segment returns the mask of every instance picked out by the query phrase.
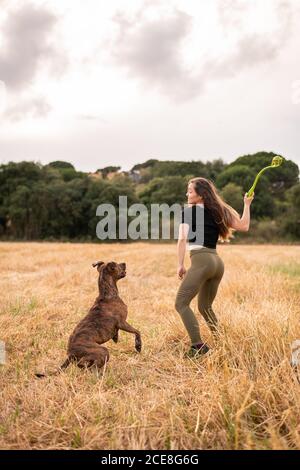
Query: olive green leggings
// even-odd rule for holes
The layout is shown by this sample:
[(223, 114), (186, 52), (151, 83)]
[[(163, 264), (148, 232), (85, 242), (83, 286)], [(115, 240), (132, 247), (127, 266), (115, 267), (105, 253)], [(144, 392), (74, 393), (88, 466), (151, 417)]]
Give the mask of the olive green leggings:
[(203, 248), (190, 251), (191, 265), (185, 274), (179, 288), (176, 296), (175, 307), (177, 311), (180, 315), (190, 338), (192, 345), (202, 342), (201, 338), (198, 321), (189, 305), (191, 301), (197, 294), (198, 308), (213, 333), (216, 333), (217, 329), (218, 321), (212, 308), (212, 304), (217, 292), (219, 285), (224, 273), (224, 263), (214, 248), (203, 247)]

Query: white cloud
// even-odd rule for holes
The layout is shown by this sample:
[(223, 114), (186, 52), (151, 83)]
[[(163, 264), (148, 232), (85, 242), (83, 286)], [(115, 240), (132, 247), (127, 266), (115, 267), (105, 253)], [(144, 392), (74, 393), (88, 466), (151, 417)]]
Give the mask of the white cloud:
[(8, 16), (2, 29), (2, 39), (3, 43), (0, 52), (0, 77), (6, 84), (9, 89), (18, 90), (30, 85), (37, 73), (40, 67), (47, 65), (51, 71), (56, 74), (60, 74), (64, 69), (67, 63), (66, 58), (54, 45), (52, 41), (52, 36), (57, 20), (56, 16), (48, 9), (35, 6), (34, 4), (26, 3), (17, 8), (10, 10)]
[(9, 106), (4, 115), (8, 119), (13, 121), (25, 119), (29, 117), (46, 117), (52, 106), (46, 102), (46, 98), (37, 94), (34, 90), (34, 84), (40, 72), (45, 69), (49, 80), (52, 76), (58, 78), (65, 72), (68, 62), (65, 52), (56, 45), (53, 36), (56, 32), (57, 17), (49, 8), (31, 3), (15, 4), (11, 9), (6, 2), (6, 17), (3, 21), (2, 32), (2, 44), (0, 50), (0, 79), (5, 83), (6, 89), (9, 94)]
[[(66, 159), (73, 162), (77, 168), (88, 170), (111, 164), (120, 164), (127, 168), (150, 157), (165, 159), (187, 159), (223, 157), (227, 162), (239, 155), (263, 149), (278, 152), (297, 161), (299, 144), (298, 134), (300, 106), (292, 103), (292, 84), (300, 79), (299, 53), (300, 35), (296, 27), (299, 17), (299, 0), (215, 0), (199, 2), (192, 0), (147, 1), (101, 0), (34, 0), (30, 3), (11, 0), (7, 4), (7, 17), (1, 16), (0, 78), (9, 85), (6, 113), (2, 114), (0, 130), (0, 158), (23, 159), (39, 158), (44, 162), (55, 159)], [(26, 25), (37, 25), (27, 31)], [(14, 16), (11, 12), (24, 12)]]
[[(214, 14), (218, 14), (225, 36), (220, 40), (231, 41), (230, 32), (234, 29), (234, 44), (226, 50), (210, 56), (205, 41), (216, 42), (220, 41), (214, 29), (210, 29), (210, 37), (201, 37), (202, 45), (194, 42), (193, 47), (203, 51), (189, 68), (184, 64), (184, 57), (188, 52), (190, 44), (185, 41), (193, 35), (196, 28), (201, 28), (207, 21), (211, 22), (209, 10), (195, 21), (194, 17), (173, 5), (166, 11), (157, 9), (155, 17), (148, 14), (153, 12), (153, 7), (149, 1), (131, 17), (126, 14), (126, 10), (118, 10), (111, 19), (118, 27), (118, 33), (114, 39), (105, 43), (109, 45), (111, 63), (128, 70), (128, 77), (140, 80), (144, 84), (144, 89), (158, 90), (175, 102), (181, 103), (186, 100), (191, 100), (204, 92), (206, 84), (212, 80), (219, 80), (239, 74), (243, 68), (251, 67), (274, 60), (286, 44), (292, 29), (293, 4), (282, 0), (275, 0), (263, 2), (246, 2), (246, 0), (219, 0), (214, 4), (218, 6)], [(260, 22), (256, 21), (257, 15), (264, 15), (264, 20), (268, 26), (264, 24), (262, 30)]]
[(46, 116), (51, 110), (51, 106), (47, 102), (44, 97), (37, 97), (33, 98), (28, 98), (14, 105), (7, 108), (4, 113), (6, 117), (12, 121), (17, 121), (22, 120), (25, 118), (37, 118)]

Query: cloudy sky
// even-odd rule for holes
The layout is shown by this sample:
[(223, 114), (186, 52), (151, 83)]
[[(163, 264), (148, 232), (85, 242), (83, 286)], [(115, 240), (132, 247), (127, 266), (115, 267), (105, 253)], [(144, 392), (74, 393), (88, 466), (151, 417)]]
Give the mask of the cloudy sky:
[(0, 162), (34, 160), (43, 163), (58, 159), (72, 162), (78, 170), (91, 171), (109, 165), (120, 165), (124, 171), (150, 158), (181, 160), (212, 160), (219, 157), (230, 163), (238, 156), (262, 150), (276, 152), (300, 164), (300, 28), (300, 0), (96, 0), (0, 0)]

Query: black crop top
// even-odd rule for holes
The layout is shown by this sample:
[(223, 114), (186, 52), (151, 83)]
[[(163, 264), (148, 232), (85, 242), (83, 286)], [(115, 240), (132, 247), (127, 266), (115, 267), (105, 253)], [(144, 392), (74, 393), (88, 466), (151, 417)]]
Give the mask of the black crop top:
[(182, 208), (181, 218), (181, 222), (189, 224), (189, 229), (187, 239), (189, 243), (189, 246), (196, 245), (201, 245), (210, 248), (215, 248), (219, 237), (219, 228), (218, 224), (214, 220), (210, 211), (207, 207), (198, 205), (194, 205)]

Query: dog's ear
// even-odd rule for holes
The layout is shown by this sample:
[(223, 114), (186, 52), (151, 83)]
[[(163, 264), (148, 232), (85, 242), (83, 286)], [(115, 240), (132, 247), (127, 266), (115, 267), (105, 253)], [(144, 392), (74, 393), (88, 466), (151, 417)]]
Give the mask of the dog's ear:
[(106, 264), (102, 261), (99, 261), (92, 264), (93, 267), (97, 267), (98, 272), (99, 271), (99, 267), (100, 269), (101, 265)]

